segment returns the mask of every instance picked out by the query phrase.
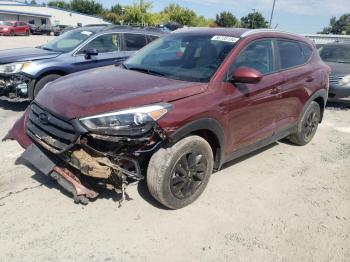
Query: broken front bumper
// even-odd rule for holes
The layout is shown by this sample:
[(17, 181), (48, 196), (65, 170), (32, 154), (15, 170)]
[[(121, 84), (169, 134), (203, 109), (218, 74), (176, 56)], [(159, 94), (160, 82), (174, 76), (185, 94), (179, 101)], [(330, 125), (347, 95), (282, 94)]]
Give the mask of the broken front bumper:
[(31, 79), (21, 74), (6, 75), (0, 74), (0, 96), (4, 96), (10, 99), (24, 99), (28, 98), (28, 91), (31, 80)]
[[(55, 179), (67, 190), (73, 194), (75, 201), (81, 202), (98, 196), (92, 192), (96, 192), (85, 184), (89, 177), (119, 189), (124, 193), (126, 186), (130, 180), (137, 181), (144, 178), (143, 174), (146, 169), (148, 161), (151, 155), (167, 138), (160, 128), (156, 125), (148, 132), (143, 135), (138, 137), (122, 136), (112, 136), (89, 133), (84, 127), (80, 125), (78, 120), (72, 120), (68, 121), (57, 117), (44, 110), (33, 102), (28, 108), (25, 113), (16, 123), (5, 138), (17, 140), (26, 150), (22, 156), (36, 168)], [(79, 197), (84, 200), (79, 200)]]

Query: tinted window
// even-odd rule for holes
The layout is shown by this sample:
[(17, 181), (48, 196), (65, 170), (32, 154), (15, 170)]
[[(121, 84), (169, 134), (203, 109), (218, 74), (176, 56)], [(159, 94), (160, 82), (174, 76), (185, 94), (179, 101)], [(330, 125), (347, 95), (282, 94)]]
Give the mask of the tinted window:
[(324, 45), (320, 50), (320, 55), (323, 60), (327, 62), (347, 63), (350, 63), (350, 45), (345, 45), (338, 44), (340, 45)]
[(271, 40), (260, 40), (252, 43), (243, 51), (239, 55), (232, 66), (231, 72), (233, 72), (240, 67), (245, 67), (252, 68), (257, 70), (263, 74), (267, 74), (271, 73), (275, 71), (274, 66), (273, 45)]
[(304, 43), (301, 43), (302, 50), (304, 55), (304, 59), (306, 63), (311, 57), (313, 53), (313, 49), (308, 45)]
[(145, 35), (139, 34), (124, 34), (126, 51), (135, 51), (140, 49), (146, 45), (147, 44)]
[(277, 43), (280, 57), (281, 69), (286, 69), (301, 65), (305, 63), (304, 58), (304, 54), (303, 56), (302, 50), (298, 42), (291, 41), (285, 40), (278, 40)]
[(148, 35), (148, 42), (152, 42), (160, 37), (157, 36), (151, 35), (150, 35)]
[(120, 43), (119, 34), (110, 34), (106, 35), (103, 35), (96, 38), (90, 42), (78, 52), (80, 54), (84, 53), (84, 50), (92, 49), (96, 49), (99, 53), (106, 53), (119, 51)]

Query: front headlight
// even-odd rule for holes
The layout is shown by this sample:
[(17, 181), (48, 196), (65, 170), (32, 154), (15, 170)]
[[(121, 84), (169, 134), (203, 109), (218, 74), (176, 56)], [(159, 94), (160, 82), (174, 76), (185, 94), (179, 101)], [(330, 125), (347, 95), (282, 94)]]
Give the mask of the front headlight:
[(94, 132), (110, 135), (140, 135), (145, 133), (149, 131), (153, 127), (157, 120), (161, 119), (164, 116), (171, 110), (172, 106), (166, 102), (157, 104), (135, 108), (118, 111), (109, 113), (92, 116), (79, 119), (83, 125), (91, 131)]
[(339, 84), (342, 85), (346, 85), (350, 83), (350, 75), (348, 75), (344, 76), (340, 81)]
[(0, 74), (14, 74), (19, 72), (29, 66), (31, 62), (19, 62), (17, 63), (13, 63), (0, 65)]
[(10, 29), (6, 28), (3, 28), (4, 31), (8, 31)]

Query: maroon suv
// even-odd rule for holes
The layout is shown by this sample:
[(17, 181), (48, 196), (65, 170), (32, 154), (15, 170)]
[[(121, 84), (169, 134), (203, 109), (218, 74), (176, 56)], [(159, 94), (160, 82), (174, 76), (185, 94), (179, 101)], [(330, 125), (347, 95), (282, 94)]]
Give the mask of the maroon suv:
[(120, 67), (112, 66), (87, 71), (67, 76), (49, 84), (41, 91), (7, 136), (18, 141), (26, 150), (22, 157), (41, 171), (57, 180), (62, 186), (72, 193), (77, 202), (87, 203), (88, 198), (95, 198), (98, 193), (91, 187), (97, 182), (111, 185), (120, 189), (124, 198), (126, 185), (131, 182), (146, 179), (149, 190), (153, 197), (168, 208), (177, 209), (185, 206), (196, 200), (204, 190), (213, 171), (217, 171), (227, 162), (286, 137), (296, 145), (305, 145), (312, 139), (321, 120), (327, 99), (329, 67), (322, 62), (312, 42), (298, 35), (266, 30), (218, 29), (183, 29), (154, 42), (140, 51)]

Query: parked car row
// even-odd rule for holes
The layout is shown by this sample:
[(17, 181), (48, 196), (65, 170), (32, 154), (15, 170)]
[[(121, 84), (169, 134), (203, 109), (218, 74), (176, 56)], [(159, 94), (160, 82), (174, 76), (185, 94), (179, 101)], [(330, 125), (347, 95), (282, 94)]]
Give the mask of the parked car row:
[[(28, 97), (34, 100), (7, 135), (5, 139), (16, 139), (26, 150), (22, 157), (43, 173), (53, 178), (71, 194), (76, 202), (86, 203), (99, 195), (92, 185), (97, 182), (111, 185), (121, 190), (124, 198), (127, 185), (134, 181), (146, 180), (151, 195), (167, 208), (176, 209), (189, 205), (199, 197), (206, 187), (212, 172), (222, 169), (223, 164), (286, 137), (294, 144), (305, 145), (311, 141), (322, 119), (328, 96), (330, 67), (322, 61), (314, 44), (306, 38), (292, 34), (268, 30), (224, 29), (182, 29), (169, 34), (151, 31), (118, 27), (91, 27), (75, 29), (36, 49), (22, 49), (22, 54), (3, 51), (0, 55), (1, 70), (6, 76), (2, 90), (15, 97)], [(328, 57), (327, 50), (320, 53), (322, 57)], [(134, 52), (152, 41), (138, 53)], [(42, 74), (48, 68), (53, 71)], [(77, 71), (82, 71), (67, 76), (63, 76)]]
[(88, 69), (110, 65), (119, 65), (134, 53), (142, 47), (165, 34), (161, 31), (115, 26), (94, 26), (92, 27), (82, 27), (68, 32), (41, 46), (33, 48), (25, 48), (0, 51), (0, 94), (9, 97), (10, 99), (29, 98), (31, 101), (43, 87), (48, 83), (68, 74)]

